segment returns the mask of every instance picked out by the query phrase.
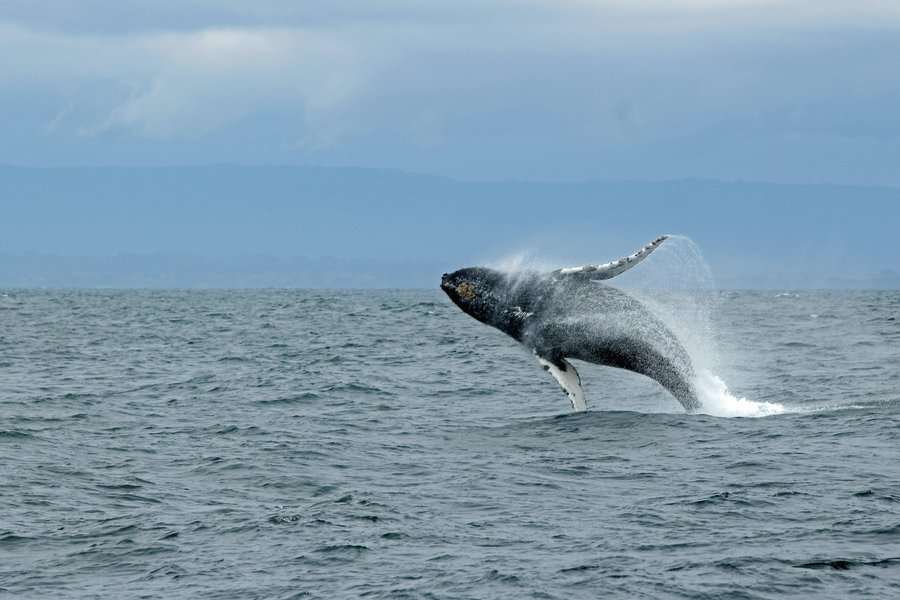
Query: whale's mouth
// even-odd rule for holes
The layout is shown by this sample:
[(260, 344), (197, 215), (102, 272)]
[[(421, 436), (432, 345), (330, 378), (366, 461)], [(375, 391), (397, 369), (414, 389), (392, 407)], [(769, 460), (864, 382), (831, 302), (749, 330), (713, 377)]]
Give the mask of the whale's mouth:
[(449, 279), (449, 276), (445, 274), (442, 279), (440, 286), (440, 288), (450, 299), (453, 303), (459, 305), (459, 298), (457, 292), (457, 286), (452, 283)]

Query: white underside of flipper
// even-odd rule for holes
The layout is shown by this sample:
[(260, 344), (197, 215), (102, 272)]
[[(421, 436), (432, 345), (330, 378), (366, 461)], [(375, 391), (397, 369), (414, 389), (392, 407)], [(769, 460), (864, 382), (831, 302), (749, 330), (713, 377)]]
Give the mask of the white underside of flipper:
[(578, 267), (562, 268), (552, 272), (553, 276), (564, 276), (576, 274), (587, 274), (593, 279), (599, 280), (612, 278), (630, 269), (640, 263), (667, 239), (668, 235), (664, 235), (657, 238), (643, 247), (633, 254), (607, 263), (596, 265), (586, 265)]
[(544, 369), (550, 373), (556, 380), (565, 392), (570, 400), (575, 411), (581, 412), (586, 410), (586, 402), (579, 374), (573, 365), (564, 359), (560, 360), (565, 370), (558, 367), (552, 363), (539, 356), (538, 360)]

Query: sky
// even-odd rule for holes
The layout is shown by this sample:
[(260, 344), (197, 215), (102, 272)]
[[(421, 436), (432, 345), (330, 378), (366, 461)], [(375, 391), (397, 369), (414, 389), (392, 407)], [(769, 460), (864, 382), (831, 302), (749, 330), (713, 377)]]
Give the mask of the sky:
[(0, 262), (0, 285), (142, 285), (148, 281), (164, 285), (430, 285), (435, 270), (526, 255), (562, 265), (617, 257), (661, 233), (684, 234), (696, 241), (721, 279), (731, 286), (900, 286), (900, 249), (893, 232), (900, 215), (900, 8), (898, 0), (357, 0), (117, 0), (0, 0)]
[(326, 2), (206, 0), (54, 0), (0, 0), (0, 164), (34, 166), (71, 165), (322, 165), (398, 169), (470, 180), (658, 180), (691, 179), (900, 186), (900, 6), (896, 0), (453, 0), (330, 0)]

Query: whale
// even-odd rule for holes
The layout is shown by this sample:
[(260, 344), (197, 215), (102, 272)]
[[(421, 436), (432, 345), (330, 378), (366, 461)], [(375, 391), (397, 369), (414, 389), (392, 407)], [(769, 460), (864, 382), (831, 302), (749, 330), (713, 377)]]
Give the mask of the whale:
[(484, 267), (468, 267), (442, 275), (440, 287), (454, 304), (469, 316), (508, 335), (531, 351), (542, 368), (554, 378), (568, 397), (574, 411), (585, 411), (587, 407), (582, 381), (571, 359), (635, 372), (655, 380), (690, 413), (700, 408), (690, 355), (669, 328), (643, 304), (628, 294), (604, 282), (634, 267), (644, 260), (669, 237), (660, 236), (630, 255), (609, 262), (545, 271), (522, 271), (510, 272)]

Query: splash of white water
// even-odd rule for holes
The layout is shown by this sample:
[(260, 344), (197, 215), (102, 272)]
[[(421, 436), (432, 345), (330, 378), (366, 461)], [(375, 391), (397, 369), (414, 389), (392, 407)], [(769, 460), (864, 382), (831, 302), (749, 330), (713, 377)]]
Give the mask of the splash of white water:
[(721, 378), (709, 371), (703, 370), (695, 377), (694, 384), (701, 404), (700, 413), (721, 417), (762, 417), (785, 413), (785, 408), (781, 403), (758, 402), (735, 396), (729, 391), (726, 384)]
[(712, 317), (720, 298), (710, 269), (696, 244), (687, 236), (673, 235), (645, 264), (643, 269), (635, 269), (623, 275), (621, 281), (614, 282), (629, 294), (637, 298), (674, 333), (690, 356), (694, 369), (694, 383), (701, 406), (698, 412), (721, 417), (761, 417), (785, 413), (785, 407), (779, 403), (759, 402), (732, 394), (723, 379), (718, 375), (720, 356)]
[[(697, 412), (722, 417), (763, 417), (785, 412), (785, 407), (778, 403), (758, 402), (732, 394), (722, 378), (718, 375), (720, 356), (716, 341), (717, 337), (712, 318), (719, 296), (712, 273), (699, 248), (689, 237), (671, 234), (668, 241), (638, 268), (633, 269), (605, 283), (612, 285), (637, 299), (671, 330), (692, 359), (694, 374), (694, 383), (702, 408)], [(524, 250), (490, 262), (488, 266), (511, 274), (520, 274), (532, 271), (543, 272), (552, 270), (563, 264)], [(636, 333), (654, 337), (655, 333), (644, 323), (636, 321), (628, 324)]]
[(507, 255), (495, 260), (485, 261), (486, 266), (506, 273), (516, 274), (530, 271), (541, 272), (550, 271), (555, 269), (559, 266), (545, 258), (537, 256), (530, 252), (525, 251), (521, 251)]

